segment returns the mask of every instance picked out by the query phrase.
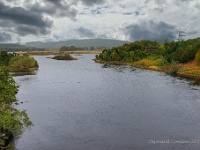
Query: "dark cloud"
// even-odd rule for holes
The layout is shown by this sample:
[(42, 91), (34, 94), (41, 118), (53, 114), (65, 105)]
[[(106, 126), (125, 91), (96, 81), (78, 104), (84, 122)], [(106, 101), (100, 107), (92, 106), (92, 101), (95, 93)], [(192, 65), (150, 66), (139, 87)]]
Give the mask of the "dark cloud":
[(39, 12), (44, 12), (48, 13), (52, 15), (55, 15), (59, 17), (67, 16), (71, 18), (71, 19), (75, 19), (75, 18), (78, 13), (78, 12), (74, 7), (75, 5), (76, 7), (78, 3), (81, 3), (87, 6), (90, 6), (103, 4), (107, 1), (105, 0), (75, 0), (71, 2), (70, 1), (62, 0), (44, 0), (46, 1), (46, 5), (45, 7), (41, 7), (39, 4), (39, 3), (32, 7), (31, 9), (41, 11)]
[(196, 4), (198, 5), (194, 6), (198, 9), (200, 9), (200, 4)]
[(54, 4), (54, 5), (61, 6), (61, 2), (64, 0), (47, 0), (45, 1), (50, 2)]
[(95, 33), (89, 29), (81, 27), (78, 29), (77, 30), (78, 32), (81, 37), (94, 38), (95, 38)]
[(107, 1), (105, 0), (78, 0), (81, 2), (86, 5), (91, 6), (96, 5), (103, 4)]
[[(59, 17), (67, 17), (73, 20), (76, 20), (76, 17), (78, 13), (77, 7), (79, 2), (87, 6), (92, 6), (98, 4), (102, 4), (107, 0), (42, 0), (39, 2), (30, 1), (26, 0), (22, 2), (14, 0), (1, 0), (0, 3), (0, 28), (5, 32), (10, 33), (8, 34), (1, 34), (1, 41), (5, 41), (3, 39), (10, 41), (9, 34), (20, 35), (18, 36), (35, 35), (46, 35), (50, 33), (53, 26), (53, 22), (48, 18)], [(82, 36), (93, 37), (94, 33), (88, 29), (82, 28), (81, 28), (77, 30)]]
[(125, 15), (133, 15), (137, 16), (141, 14), (140, 13), (139, 11), (134, 11), (136, 12), (127, 12), (122, 14)]
[(127, 13), (123, 13), (123, 15), (133, 15), (135, 13), (129, 12), (125, 12)]
[[(32, 35), (46, 35), (50, 33), (53, 26), (53, 22), (49, 18), (45, 17), (45, 13), (46, 14), (50, 16), (63, 17), (67, 17), (75, 20), (76, 14), (77, 16), (77, 11), (74, 7), (75, 5), (64, 0), (42, 0), (40, 3), (36, 2), (32, 4), (31, 5), (30, 1), (26, 1), (23, 3), (19, 3), (24, 5), (23, 6), (13, 5), (10, 4), (14, 2), (16, 3), (16, 1), (12, 0), (5, 1), (3, 0), (1, 1), (0, 2), (0, 27), (5, 31), (11, 34), (16, 34), (21, 36)], [(45, 5), (41, 5), (41, 2), (44, 2)], [(12, 38), (6, 38), (9, 40)]]
[[(0, 24), (0, 27), (4, 29), (5, 30), (24, 36), (25, 35), (31, 34), (36, 35), (40, 34), (44, 35), (49, 33), (52, 26), (53, 22), (46, 18), (41, 14), (37, 12), (31, 11), (33, 10), (26, 9), (22, 7), (12, 7), (1, 2), (0, 3), (0, 22), (5, 22)], [(8, 38), (7, 38), (8, 40), (10, 39)]]
[(24, 9), (25, 8), (19, 7), (11, 7), (0, 2), (0, 20), (11, 20), (11, 21), (16, 23), (17, 24), (22, 24), (34, 26), (38, 27), (42, 27), (47, 28), (52, 26), (52, 22), (49, 19), (45, 18), (40, 14), (39, 13)]
[(125, 31), (126, 35), (128, 35), (130, 39), (130, 40), (134, 41), (141, 40), (154, 40), (161, 43), (162, 41), (163, 43), (165, 39), (174, 40), (176, 39), (176, 33), (175, 26), (168, 24), (164, 22), (161, 22), (157, 23), (153, 21), (148, 21), (150, 22), (142, 22), (139, 24), (135, 24), (127, 26), (124, 31)]
[(45, 6), (42, 6), (41, 3), (29, 4), (27, 5), (30, 9), (31, 10), (34, 12), (45, 13), (52, 16), (61, 17), (68, 17), (73, 20), (75, 20), (75, 18), (78, 12), (78, 11), (73, 7), (76, 6), (63, 0), (45, 0), (44, 3), (45, 1)]
[(188, 34), (186, 35), (193, 35), (199, 33), (196, 31), (191, 31), (186, 33)]
[(15, 28), (15, 33), (16, 31), (19, 35), (24, 36), (31, 34), (32, 35), (38, 35), (42, 34), (45, 35), (49, 33), (51, 31), (49, 29), (41, 28), (32, 27), (28, 26), (19, 26)]
[(0, 42), (10, 42), (12, 39), (11, 35), (4, 32), (0, 32)]

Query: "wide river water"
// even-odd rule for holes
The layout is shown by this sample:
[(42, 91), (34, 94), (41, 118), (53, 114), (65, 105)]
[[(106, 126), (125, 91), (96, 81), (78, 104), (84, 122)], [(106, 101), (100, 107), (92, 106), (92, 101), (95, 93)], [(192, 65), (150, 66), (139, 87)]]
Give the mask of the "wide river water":
[(31, 130), (26, 129), (23, 135), (16, 143), (17, 150), (155, 150), (194, 150), (200, 148), (200, 87), (191, 84), (188, 80), (171, 77), (163, 73), (147, 70), (137, 69), (127, 66), (120, 66), (106, 65), (95, 63), (92, 59), (96, 55), (73, 55), (79, 60), (69, 61), (60, 61), (47, 58), (44, 56), (35, 56), (40, 68), (35, 75), (27, 75), (14, 77), (15, 81), (20, 85), (19, 91), (17, 95), (20, 105), (15, 106), (20, 109), (26, 109), (29, 116), (34, 125)]

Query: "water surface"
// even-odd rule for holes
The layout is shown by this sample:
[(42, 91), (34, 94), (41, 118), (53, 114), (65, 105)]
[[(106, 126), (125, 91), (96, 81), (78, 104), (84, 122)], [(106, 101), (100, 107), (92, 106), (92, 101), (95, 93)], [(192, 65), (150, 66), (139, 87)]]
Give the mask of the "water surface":
[[(61, 61), (48, 59), (44, 56), (35, 56), (38, 62), (40, 67), (35, 75), (18, 76), (14, 78), (20, 86), (17, 97), (22, 104), (16, 107), (20, 109), (26, 109), (28, 114), (34, 125), (30, 130), (26, 130), (22, 137), (16, 143), (17, 150), (113, 150), (125, 150), (182, 149), (189, 150), (198, 149), (200, 145), (198, 142), (185, 144), (173, 143), (173, 141), (187, 141), (200, 140), (200, 87), (191, 85), (189, 81), (168, 76), (162, 73), (146, 70), (137, 69), (127, 66), (120, 66), (104, 65), (92, 62), (93, 55), (83, 55), (81, 56), (74, 56), (79, 60), (71, 61)], [(171, 143), (159, 144), (151, 144), (155, 140), (169, 140)]]

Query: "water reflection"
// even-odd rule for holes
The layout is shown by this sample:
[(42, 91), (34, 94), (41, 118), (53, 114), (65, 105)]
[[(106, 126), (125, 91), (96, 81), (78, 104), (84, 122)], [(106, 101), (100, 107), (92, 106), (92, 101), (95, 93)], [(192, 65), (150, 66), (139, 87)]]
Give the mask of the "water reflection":
[(200, 80), (196, 80), (191, 83), (194, 85), (200, 86)]
[(103, 68), (109, 68), (113, 65), (109, 64), (105, 63), (107, 64), (103, 64), (102, 67)]
[(31, 72), (10, 72), (10, 75), (15, 76), (13, 77), (17, 76), (21, 76), (32, 75), (36, 75), (37, 73), (37, 71), (33, 71)]
[(137, 70), (133, 67), (126, 65), (116, 65), (108, 64), (104, 64), (103, 63), (102, 68), (106, 68), (113, 69), (113, 70), (118, 72), (121, 73), (128, 72), (126, 71), (132, 72)]
[[(23, 78), (19, 81), (23, 82), (31, 80), (33, 80), (33, 78), (31, 77), (27, 77)], [(23, 76), (24, 76), (24, 75), (23, 74)]]

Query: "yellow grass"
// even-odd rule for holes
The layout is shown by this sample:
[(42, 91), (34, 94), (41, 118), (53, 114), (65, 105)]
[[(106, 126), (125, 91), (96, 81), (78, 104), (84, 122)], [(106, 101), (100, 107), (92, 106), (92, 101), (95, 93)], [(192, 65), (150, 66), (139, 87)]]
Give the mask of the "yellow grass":
[(199, 78), (200, 78), (200, 68), (196, 63), (195, 61), (191, 61), (191, 62), (185, 64), (181, 64), (181, 68), (178, 70), (177, 74), (190, 77)]

